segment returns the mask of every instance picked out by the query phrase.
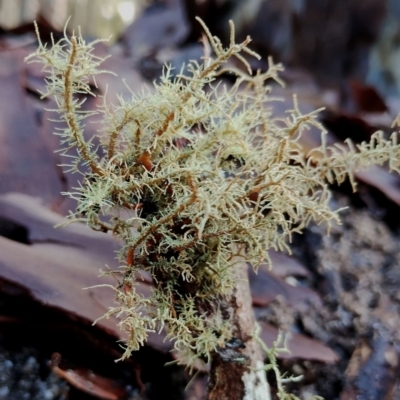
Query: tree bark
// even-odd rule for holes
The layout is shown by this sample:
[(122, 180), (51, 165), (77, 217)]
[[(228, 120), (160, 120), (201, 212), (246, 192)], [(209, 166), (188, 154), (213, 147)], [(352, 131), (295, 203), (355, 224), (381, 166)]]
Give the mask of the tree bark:
[(270, 400), (270, 393), (264, 370), (257, 370), (262, 368), (264, 356), (258, 343), (254, 340), (253, 335), (255, 331), (255, 321), (248, 279), (246, 262), (235, 264), (234, 269), (236, 286), (231, 298), (227, 303), (227, 307), (233, 307), (233, 322), (235, 338), (240, 340), (246, 347), (243, 349), (235, 349), (234, 352), (239, 356), (245, 356), (245, 361), (227, 360), (219, 354), (215, 354), (212, 361), (210, 375), (207, 400)]

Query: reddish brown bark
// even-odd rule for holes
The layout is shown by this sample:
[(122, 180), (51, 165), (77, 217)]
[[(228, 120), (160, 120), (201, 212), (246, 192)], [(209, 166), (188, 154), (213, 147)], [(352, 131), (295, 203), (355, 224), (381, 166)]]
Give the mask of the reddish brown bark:
[(243, 349), (236, 349), (237, 352), (246, 357), (246, 361), (226, 361), (217, 353), (213, 359), (211, 367), (207, 400), (266, 400), (270, 398), (268, 385), (263, 371), (257, 373), (256, 369), (263, 365), (263, 355), (260, 347), (253, 337), (255, 330), (255, 319), (253, 310), (249, 284), (247, 274), (247, 265), (244, 263), (234, 265), (236, 286), (232, 297), (226, 306), (233, 307), (234, 311), (233, 319), (234, 333), (235, 337), (243, 342), (246, 347)]

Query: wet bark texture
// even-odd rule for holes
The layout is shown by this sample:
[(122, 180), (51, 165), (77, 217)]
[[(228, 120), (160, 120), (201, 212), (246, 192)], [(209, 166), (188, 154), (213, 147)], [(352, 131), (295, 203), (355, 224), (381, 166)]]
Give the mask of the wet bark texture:
[(260, 347), (253, 337), (255, 329), (255, 319), (252, 307), (252, 302), (247, 272), (247, 266), (244, 262), (234, 266), (236, 286), (232, 297), (227, 305), (234, 308), (233, 324), (235, 334), (235, 338), (241, 340), (246, 347), (242, 349), (235, 350), (247, 359), (244, 361), (226, 361), (217, 353), (212, 361), (207, 400), (266, 400), (270, 399), (269, 390), (264, 371), (256, 372), (255, 369), (262, 367), (264, 358)]

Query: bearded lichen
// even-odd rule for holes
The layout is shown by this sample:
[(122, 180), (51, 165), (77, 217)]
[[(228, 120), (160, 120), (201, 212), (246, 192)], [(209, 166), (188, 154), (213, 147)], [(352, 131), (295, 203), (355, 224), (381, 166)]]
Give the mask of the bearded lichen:
[[(39, 40), (39, 48), (27, 61), (42, 63), (47, 77), (47, 90), (42, 96), (55, 98), (60, 121), (65, 125), (59, 130), (64, 154), (75, 148), (76, 154), (67, 168), (83, 175), (81, 186), (68, 195), (78, 200), (78, 210), (68, 219), (84, 221), (93, 229), (113, 233), (123, 244), (119, 254), (120, 268), (106, 272), (116, 278), (116, 303), (105, 316), (117, 315), (120, 328), (128, 334), (123, 359), (143, 345), (149, 332), (165, 328), (183, 362), (192, 364), (199, 358), (208, 363), (234, 334), (230, 319), (234, 310), (225, 305), (236, 285), (232, 269), (239, 258), (252, 264), (256, 271), (258, 264), (268, 259), (267, 250), (288, 248), (292, 233), (301, 231), (310, 221), (329, 222), (338, 220), (338, 213), (330, 209), (328, 183), (352, 179), (355, 170), (373, 164), (388, 163), (391, 169), (398, 171), (400, 150), (395, 133), (388, 141), (380, 132), (372, 135), (370, 142), (354, 145), (348, 140), (346, 146), (326, 146), (324, 140), (319, 148), (306, 155), (299, 140), (311, 125), (320, 130), (323, 139), (325, 131), (317, 120), (318, 111), (302, 114), (294, 97), (294, 105), (285, 118), (274, 116), (269, 106), (271, 87), (265, 83), (271, 79), (281, 84), (278, 73), (284, 68), (270, 60), (268, 71), (254, 74), (244, 56), (259, 57), (249, 48), (250, 38), (237, 45), (232, 22), (230, 42), (227, 48), (203, 26), (210, 49), (200, 63), (193, 61), (176, 76), (168, 66), (153, 89), (128, 98), (119, 97), (119, 104), (105, 104), (97, 110), (89, 112), (82, 110), (82, 94), (94, 96), (89, 86), (100, 72), (102, 60), (94, 55), (94, 43), (86, 43), (80, 34), (46, 46)], [(154, 289), (150, 297), (145, 298), (135, 290), (135, 276), (145, 270), (153, 277)], [(104, 124), (98, 139), (84, 139), (85, 122), (94, 116)], [(229, 87), (217, 79), (223, 73), (236, 75), (236, 82)], [(239, 70), (227, 62), (234, 57), (245, 67)]]

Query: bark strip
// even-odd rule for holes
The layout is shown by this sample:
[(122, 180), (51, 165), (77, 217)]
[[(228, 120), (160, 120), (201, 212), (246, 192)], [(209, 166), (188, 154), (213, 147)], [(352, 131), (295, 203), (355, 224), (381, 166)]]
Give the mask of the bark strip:
[(255, 321), (248, 279), (246, 263), (239, 263), (234, 266), (234, 270), (236, 286), (233, 294), (227, 306), (234, 309), (233, 319), (233, 324), (235, 331), (235, 337), (243, 342), (246, 348), (236, 351), (247, 357), (245, 362), (235, 361), (229, 362), (223, 359), (219, 354), (215, 354), (211, 366), (207, 400), (270, 400), (270, 395), (269, 388), (264, 371), (257, 371), (257, 368), (262, 367), (264, 356), (259, 345), (253, 337), (255, 330)]

